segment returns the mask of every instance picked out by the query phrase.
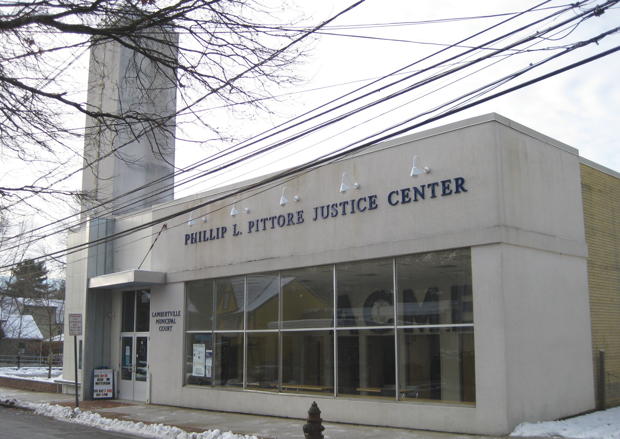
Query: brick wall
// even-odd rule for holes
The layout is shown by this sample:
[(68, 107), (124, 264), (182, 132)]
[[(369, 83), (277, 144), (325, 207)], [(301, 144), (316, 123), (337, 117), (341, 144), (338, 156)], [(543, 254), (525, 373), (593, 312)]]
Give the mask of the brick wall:
[(39, 382), (31, 380), (21, 379), (18, 378), (0, 377), (0, 387), (5, 387), (26, 390), (42, 392), (57, 393), (61, 393), (61, 385), (55, 383)]
[(586, 240), (588, 248), (588, 275), (593, 344), (593, 355), (597, 388), (597, 402), (600, 395), (598, 388), (600, 382), (599, 365), (599, 350), (605, 350), (605, 392), (607, 406), (620, 405), (620, 178), (610, 173), (606, 173), (587, 164), (581, 163), (582, 191)]

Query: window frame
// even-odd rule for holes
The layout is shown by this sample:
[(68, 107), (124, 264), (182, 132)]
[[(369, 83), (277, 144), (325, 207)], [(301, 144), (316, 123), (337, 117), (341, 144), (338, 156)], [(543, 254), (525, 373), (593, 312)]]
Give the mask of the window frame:
[[(212, 311), (213, 321), (210, 331), (200, 330), (188, 330), (189, 319), (186, 320), (184, 334), (184, 358), (187, 358), (188, 334), (210, 334), (213, 348), (213, 377), (209, 385), (188, 384), (186, 366), (183, 371), (183, 385), (211, 388), (239, 390), (239, 387), (215, 385), (215, 378), (217, 351), (216, 335), (221, 333), (232, 334), (242, 334), (243, 346), (242, 350), (243, 376), (241, 390), (288, 394), (328, 395), (347, 398), (360, 396), (347, 394), (339, 394), (338, 376), (339, 372), (338, 345), (339, 334), (343, 331), (369, 331), (378, 333), (389, 330), (393, 331), (394, 371), (394, 397), (384, 397), (361, 396), (369, 399), (381, 398), (402, 402), (429, 402), (434, 403), (476, 405), (476, 374), (470, 377), (473, 384), (474, 401), (438, 399), (418, 400), (402, 397), (400, 361), (407, 353), (401, 349), (399, 341), (405, 331), (416, 330), (432, 330), (443, 331), (448, 329), (471, 328), (472, 344), (475, 344), (475, 318), (471, 316), (471, 322), (461, 323), (417, 323), (405, 324), (398, 319), (402, 317), (400, 300), (398, 264), (399, 258), (414, 257), (453, 251), (466, 251), (467, 265), (459, 267), (468, 271), (468, 285), (473, 305), (474, 289), (472, 274), (471, 247), (460, 248), (396, 256), (305, 267), (296, 267), (283, 270), (276, 270), (185, 282), (185, 308), (187, 316), (188, 286), (193, 282), (212, 282), (213, 307)], [(392, 300), (392, 323), (383, 325), (338, 326), (338, 266), (342, 264), (368, 263), (391, 260)], [(314, 392), (292, 392), (283, 388), (290, 386), (283, 384), (283, 369), (284, 353), (283, 338), (284, 334), (294, 332), (331, 332), (333, 350), (332, 359), (332, 374), (333, 392), (328, 393)], [(331, 275), (332, 313), (332, 326), (318, 327), (284, 327), (284, 289), (282, 283), (282, 273), (298, 270), (311, 269), (317, 267), (330, 267), (326, 275)], [(277, 333), (277, 384), (274, 389), (261, 389), (252, 386), (248, 387), (248, 334)], [(277, 299), (277, 308), (278, 320), (275, 328), (263, 329), (248, 329), (248, 276), (276, 275), (278, 288)], [(243, 307), (242, 329), (217, 329), (217, 312), (216, 281), (235, 279), (243, 277)], [(475, 368), (475, 351), (473, 351), (474, 370)]]

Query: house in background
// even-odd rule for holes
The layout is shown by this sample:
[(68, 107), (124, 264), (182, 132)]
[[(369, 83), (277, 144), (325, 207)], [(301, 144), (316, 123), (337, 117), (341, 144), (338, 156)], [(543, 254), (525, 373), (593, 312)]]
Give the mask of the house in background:
[(0, 323), (0, 359), (4, 356), (27, 355), (40, 355), (42, 344), (44, 338), (35, 320), (32, 315), (9, 314), (1, 316)]
[(62, 337), (64, 320), (64, 301), (55, 299), (44, 300), (18, 297), (19, 298), (3, 297), (0, 300), (0, 356), (33, 355), (46, 356), (50, 353), (55, 354), (62, 354), (63, 341)]
[(23, 314), (32, 315), (45, 339), (57, 337), (63, 333), (64, 317), (64, 300), (56, 299), (19, 298)]

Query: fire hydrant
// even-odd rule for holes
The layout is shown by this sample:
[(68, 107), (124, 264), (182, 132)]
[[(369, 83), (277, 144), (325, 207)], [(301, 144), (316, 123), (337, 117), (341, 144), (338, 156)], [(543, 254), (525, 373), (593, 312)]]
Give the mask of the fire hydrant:
[(313, 402), (308, 412), (307, 423), (303, 425), (303, 430), (305, 439), (323, 439), (324, 437), (322, 433), (325, 429), (322, 424), (322, 420), (320, 416), (321, 412), (316, 402)]

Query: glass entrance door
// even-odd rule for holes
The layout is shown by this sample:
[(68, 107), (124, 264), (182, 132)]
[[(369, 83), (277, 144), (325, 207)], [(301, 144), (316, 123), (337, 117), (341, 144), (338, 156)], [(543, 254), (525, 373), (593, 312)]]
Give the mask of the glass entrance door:
[(146, 401), (148, 380), (148, 335), (131, 334), (131, 335), (121, 335), (121, 368), (119, 388), (119, 398), (123, 399), (141, 401)]
[(150, 306), (150, 292), (146, 290), (139, 290), (135, 291), (122, 291), (122, 308), (120, 365), (119, 398), (146, 402), (149, 377), (148, 368), (148, 345)]

